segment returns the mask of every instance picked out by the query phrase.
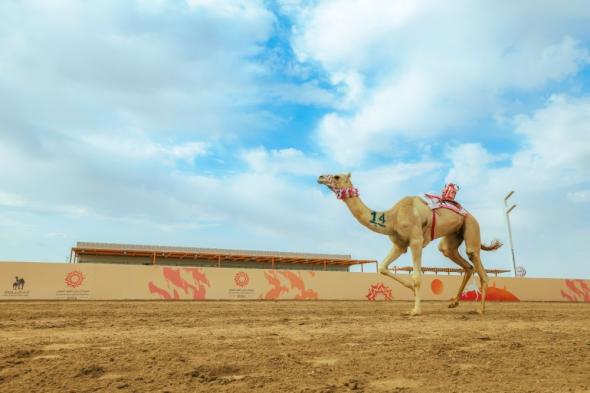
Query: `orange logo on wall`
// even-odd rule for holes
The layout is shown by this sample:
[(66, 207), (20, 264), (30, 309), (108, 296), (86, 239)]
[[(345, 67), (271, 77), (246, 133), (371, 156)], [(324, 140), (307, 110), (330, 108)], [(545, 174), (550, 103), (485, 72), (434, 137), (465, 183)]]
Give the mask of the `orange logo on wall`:
[(441, 280), (439, 279), (433, 279), (431, 283), (431, 290), (433, 294), (439, 295), (443, 292), (444, 288), (444, 286)]
[(85, 278), (82, 272), (78, 271), (72, 271), (67, 274), (64, 280), (68, 287), (76, 288), (82, 284)]
[[(512, 293), (506, 289), (506, 287), (501, 288), (497, 288), (494, 281), (491, 286), (488, 287), (486, 297), (486, 301), (520, 301), (520, 299)], [(474, 301), (480, 301), (482, 296), (479, 287), (475, 287), (475, 289), (463, 292), (460, 297), (461, 300)]]
[(250, 279), (247, 273), (241, 271), (237, 273), (236, 273), (234, 277), (234, 281), (237, 286), (241, 288), (246, 287), (249, 283)]
[[(263, 274), (272, 288), (261, 297), (264, 299), (275, 299), (286, 298), (299, 300), (308, 299), (318, 299), (320, 295), (315, 291), (310, 289), (306, 289), (305, 281), (301, 275), (288, 271), (267, 271)], [(281, 282), (281, 276), (287, 279), (289, 286), (283, 285)], [(294, 297), (289, 296), (292, 289), (296, 290), (296, 293)], [(314, 277), (316, 273), (312, 272), (307, 272), (310, 276)]]
[(369, 292), (366, 296), (368, 300), (372, 301), (376, 300), (376, 295), (381, 294), (384, 296), (385, 300), (392, 300), (392, 290), (390, 287), (386, 286), (382, 283), (378, 283), (378, 284), (371, 285), (369, 288)]
[(206, 299), (206, 287), (210, 287), (210, 283), (204, 272), (199, 268), (178, 268), (164, 267), (162, 270), (164, 281), (167, 288), (160, 287), (151, 281), (148, 284), (148, 288), (151, 293), (159, 295), (164, 299), (179, 299), (183, 298), (194, 299)]
[(566, 290), (561, 290), (562, 297), (570, 301), (575, 302), (581, 301), (582, 302), (590, 302), (590, 288), (587, 283), (582, 280), (565, 280)]

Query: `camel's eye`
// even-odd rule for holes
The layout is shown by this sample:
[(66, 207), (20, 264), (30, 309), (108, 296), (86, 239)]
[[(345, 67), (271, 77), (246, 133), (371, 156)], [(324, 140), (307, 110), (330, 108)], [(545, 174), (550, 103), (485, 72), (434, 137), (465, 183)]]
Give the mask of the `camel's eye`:
[(333, 177), (336, 179), (334, 180), (339, 180), (340, 178), (341, 177), (337, 175)]

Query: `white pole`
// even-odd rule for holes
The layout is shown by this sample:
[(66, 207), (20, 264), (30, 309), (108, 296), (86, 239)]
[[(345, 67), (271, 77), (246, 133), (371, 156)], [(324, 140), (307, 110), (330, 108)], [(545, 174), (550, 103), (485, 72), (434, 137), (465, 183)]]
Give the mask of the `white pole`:
[(516, 207), (516, 204), (512, 205), (508, 210), (508, 200), (514, 193), (514, 191), (512, 191), (504, 197), (504, 202), (506, 210), (505, 210), (507, 226), (508, 228), (509, 240), (513, 265), (514, 276), (517, 277), (516, 270), (515, 256), (511, 228), (509, 215), (512, 210)]

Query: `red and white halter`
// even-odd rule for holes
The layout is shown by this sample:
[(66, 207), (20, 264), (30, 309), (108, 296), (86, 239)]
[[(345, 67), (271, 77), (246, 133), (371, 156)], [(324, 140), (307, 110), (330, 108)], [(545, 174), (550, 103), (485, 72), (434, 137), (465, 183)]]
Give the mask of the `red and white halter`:
[(337, 199), (343, 200), (349, 198), (354, 197), (358, 197), (359, 195), (358, 189), (353, 187), (348, 187), (350, 188), (346, 188), (334, 189)]

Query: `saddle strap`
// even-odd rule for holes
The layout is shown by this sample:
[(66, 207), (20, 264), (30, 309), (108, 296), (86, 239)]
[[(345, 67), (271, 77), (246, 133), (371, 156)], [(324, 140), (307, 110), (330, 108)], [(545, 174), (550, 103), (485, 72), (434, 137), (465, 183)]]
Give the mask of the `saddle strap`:
[(436, 209), (432, 209), (432, 216), (431, 233), (431, 241), (434, 240), (435, 227), (436, 223)]

